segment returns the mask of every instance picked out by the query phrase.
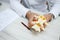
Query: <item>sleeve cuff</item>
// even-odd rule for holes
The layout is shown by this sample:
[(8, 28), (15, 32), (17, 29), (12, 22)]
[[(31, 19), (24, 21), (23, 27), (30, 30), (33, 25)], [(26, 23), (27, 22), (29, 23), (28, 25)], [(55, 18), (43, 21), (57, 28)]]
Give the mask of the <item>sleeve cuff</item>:
[(59, 14), (51, 11), (49, 13), (53, 14), (54, 16), (55, 19), (58, 15)]
[(58, 17), (58, 16), (60, 12), (60, 5), (59, 7), (60, 4), (55, 4), (52, 8), (52, 10), (48, 13), (51, 13), (56, 17), (54, 18)]
[(30, 9), (25, 8), (22, 16), (25, 17), (26, 17), (26, 13), (31, 10), (28, 10)]

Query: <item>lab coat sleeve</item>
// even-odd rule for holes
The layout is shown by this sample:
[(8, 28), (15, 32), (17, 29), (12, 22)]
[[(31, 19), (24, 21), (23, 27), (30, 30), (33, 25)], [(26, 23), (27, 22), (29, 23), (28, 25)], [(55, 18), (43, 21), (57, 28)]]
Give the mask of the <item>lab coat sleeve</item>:
[(54, 14), (55, 18), (58, 17), (58, 16), (60, 12), (60, 0), (57, 0), (56, 2), (49, 13), (50, 13)]
[(15, 0), (10, 0), (10, 4), (12, 9), (15, 11), (16, 11), (16, 13), (20, 16), (21, 16), (25, 17), (27, 12), (30, 10), (26, 8), (19, 2), (21, 1)]

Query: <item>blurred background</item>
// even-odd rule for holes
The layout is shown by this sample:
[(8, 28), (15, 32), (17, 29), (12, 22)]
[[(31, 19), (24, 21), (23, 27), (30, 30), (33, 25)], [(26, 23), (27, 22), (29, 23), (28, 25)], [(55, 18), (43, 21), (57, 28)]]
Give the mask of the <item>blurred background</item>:
[[(13, 13), (11, 14), (13, 17), (11, 17), (13, 19), (15, 20), (13, 21), (9, 25), (8, 24), (6, 28), (4, 28), (4, 30), (0, 31), (0, 40), (59, 40), (59, 35), (60, 35), (60, 17), (59, 17), (51, 22), (51, 23), (49, 23), (49, 25), (47, 26), (46, 31), (40, 33), (37, 33), (37, 34), (33, 33), (24, 27), (23, 25), (19, 22), (24, 21), (25, 23), (27, 23), (27, 20), (23, 18), (17, 16), (17, 14), (14, 14), (15, 12), (12, 11), (10, 10), (10, 4), (9, 4), (10, 2), (9, 2), (10, 0), (0, 0), (0, 16), (1, 16), (1, 11), (3, 13), (3, 11), (7, 10), (8, 12), (6, 12), (7, 14), (10, 13), (10, 12)], [(14, 19), (14, 17), (16, 18)], [(4, 15), (1, 18), (2, 18)], [(8, 15), (5, 15), (8, 16)], [(8, 10), (9, 10), (9, 11)], [(13, 14), (13, 15), (12, 15)], [(15, 16), (14, 15), (15, 15)], [(9, 17), (10, 18), (10, 17)], [(1, 20), (1, 19), (0, 19)], [(1, 24), (0, 25), (1, 25)]]

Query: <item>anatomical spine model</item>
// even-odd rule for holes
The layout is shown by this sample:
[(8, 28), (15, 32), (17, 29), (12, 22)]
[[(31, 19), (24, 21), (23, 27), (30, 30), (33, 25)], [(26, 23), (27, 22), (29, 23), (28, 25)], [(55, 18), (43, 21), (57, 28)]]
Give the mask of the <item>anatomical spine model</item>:
[(47, 25), (48, 24), (45, 17), (43, 16), (35, 16), (39, 19), (35, 20), (33, 20), (33, 23), (36, 23), (30, 28), (37, 32), (39, 32), (43, 30), (44, 30), (44, 25)]

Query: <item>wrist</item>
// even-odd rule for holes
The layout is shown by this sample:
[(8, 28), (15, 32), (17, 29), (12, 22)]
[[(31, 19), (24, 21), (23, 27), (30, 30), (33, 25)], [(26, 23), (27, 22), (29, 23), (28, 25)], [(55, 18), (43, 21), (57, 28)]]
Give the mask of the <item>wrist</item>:
[(50, 22), (53, 18), (55, 16), (51, 13), (46, 14), (44, 15), (47, 21), (48, 22)]
[(49, 21), (49, 22), (56, 17), (51, 13), (48, 14), (51, 16), (51, 17)]
[(31, 11), (28, 11), (26, 14), (26, 18), (29, 20), (31, 17), (32, 16)]
[(51, 13), (49, 13), (52, 17), (54, 20), (55, 16)]

